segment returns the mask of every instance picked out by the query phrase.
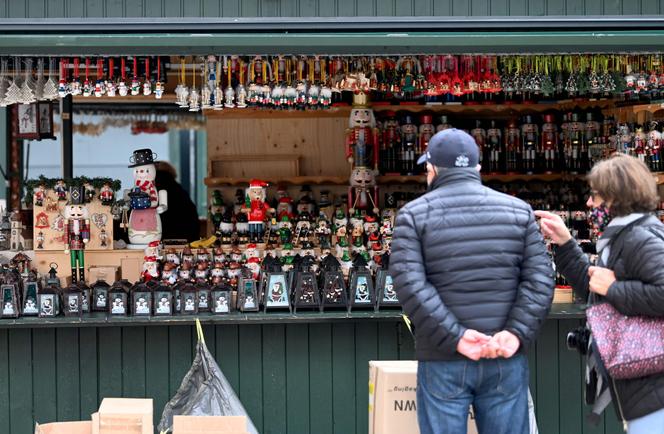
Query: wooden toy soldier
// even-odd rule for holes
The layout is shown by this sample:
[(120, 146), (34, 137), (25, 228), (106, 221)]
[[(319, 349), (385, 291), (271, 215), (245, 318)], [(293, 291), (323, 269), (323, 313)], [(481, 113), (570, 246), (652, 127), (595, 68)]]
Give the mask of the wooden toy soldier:
[(363, 92), (358, 92), (353, 97), (353, 107), (349, 119), (349, 127), (346, 133), (346, 157), (352, 168), (359, 167), (367, 167), (377, 172), (379, 159), (379, 146), (378, 133), (376, 127), (376, 122), (373, 111), (369, 106), (368, 96)]
[(44, 184), (39, 184), (37, 188), (35, 189), (34, 194), (34, 205), (39, 207), (43, 206), (43, 203), (46, 196), (46, 190)]
[(111, 188), (109, 183), (104, 183), (101, 189), (100, 188), (100, 193), (99, 198), (102, 204), (108, 206), (112, 204), (114, 197), (114, 193), (112, 189)]
[(87, 208), (84, 204), (84, 192), (82, 187), (70, 187), (70, 203), (65, 207), (64, 214), (64, 233), (65, 247), (64, 252), (70, 254), (72, 281), (73, 284), (85, 281), (85, 274), (84, 253), (85, 245), (90, 241), (90, 228), (89, 213)]
[(267, 219), (267, 214), (276, 212), (273, 207), (272, 209), (266, 201), (266, 189), (268, 185), (266, 182), (259, 180), (251, 180), (249, 186), (246, 191), (246, 203), (242, 211), (248, 215), (249, 231), (249, 238), (251, 243), (262, 243), (265, 230), (265, 222)]

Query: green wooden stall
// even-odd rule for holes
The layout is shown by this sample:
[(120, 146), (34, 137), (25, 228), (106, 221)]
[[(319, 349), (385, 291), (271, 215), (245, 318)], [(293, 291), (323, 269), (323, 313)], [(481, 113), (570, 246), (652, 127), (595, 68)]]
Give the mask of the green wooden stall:
[[(525, 52), (660, 50), (664, 43), (664, 0), (118, 0), (0, 0), (0, 55), (197, 54), (222, 53), (354, 53)], [(367, 430), (368, 360), (412, 359), (413, 342), (398, 313), (274, 314), (232, 315), (221, 317), (202, 316), (207, 343), (261, 433), (365, 434)], [(0, 434), (32, 434), (35, 422), (87, 419), (105, 396), (152, 397), (155, 401), (155, 421), (191, 364), (196, 335), (192, 317), (108, 319), (99, 315), (72, 322), (71, 318), (0, 320)], [(582, 384), (583, 367), (580, 355), (565, 348), (565, 335), (583, 322), (583, 313), (575, 306), (555, 305), (535, 346), (530, 350), (531, 386), (541, 434), (609, 434), (623, 432), (611, 408), (596, 427), (586, 423)], [(4, 122), (0, 122), (0, 156), (7, 147)], [(6, 110), (0, 109), (0, 118), (7, 119)]]
[[(315, 313), (233, 315), (218, 317), (200, 315), (207, 344), (261, 433), (268, 434), (364, 434), (368, 432), (368, 360), (413, 359), (413, 339), (396, 312), (366, 313)], [(88, 419), (104, 397), (149, 397), (154, 399), (155, 425), (166, 402), (174, 394), (191, 363), (196, 339), (193, 317), (153, 318), (149, 319), (113, 318), (98, 315), (76, 320), (61, 318), (52, 320), (24, 319), (0, 321), (0, 434), (31, 434), (35, 423)], [(610, 408), (598, 426), (591, 426), (584, 420), (588, 410), (582, 403), (582, 361), (577, 352), (568, 350), (564, 343), (567, 332), (581, 324), (583, 312), (574, 305), (555, 305), (536, 344), (529, 352), (531, 388), (541, 434), (621, 433), (623, 428)]]

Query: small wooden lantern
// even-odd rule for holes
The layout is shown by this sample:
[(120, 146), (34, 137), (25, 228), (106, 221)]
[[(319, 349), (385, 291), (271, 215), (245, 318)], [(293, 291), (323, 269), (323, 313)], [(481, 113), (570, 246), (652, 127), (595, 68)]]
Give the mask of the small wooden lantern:
[(131, 307), (131, 312), (133, 316), (151, 316), (152, 297), (152, 293), (150, 289), (147, 285), (143, 283), (139, 283), (132, 288), (131, 295), (132, 302)]
[(394, 288), (393, 278), (389, 270), (381, 268), (377, 271), (376, 279), (377, 297), (377, 308), (379, 309), (385, 307), (393, 307), (400, 308), (401, 306)]
[(155, 316), (168, 316), (172, 315), (173, 309), (173, 295), (172, 291), (170, 287), (166, 285), (159, 285), (154, 292), (153, 302), (154, 306), (153, 311)]
[(320, 294), (318, 288), (316, 276), (312, 271), (301, 271), (296, 274), (296, 283), (294, 295), (294, 302), (293, 304), (295, 312), (298, 309), (320, 309)]
[(363, 267), (358, 269), (353, 269), (351, 275), (349, 309), (375, 309), (375, 304), (376, 300), (372, 276), (370, 271)]
[(127, 291), (125, 287), (121, 281), (114, 283), (111, 287), (108, 293), (109, 294), (108, 301), (109, 304), (108, 309), (110, 315), (117, 316), (126, 316), (128, 313), (128, 300)]
[(195, 286), (197, 291), (198, 305), (198, 312), (210, 312), (211, 308), (210, 309), (210, 304), (211, 288), (209, 284), (202, 281), (198, 281)]
[(81, 305), (83, 313), (90, 313), (91, 311), (90, 306), (90, 302), (92, 294), (91, 289), (85, 282), (81, 281), (77, 284), (81, 291)]
[(38, 305), (39, 284), (35, 273), (30, 271), (29, 277), (23, 282), (22, 313), (23, 316), (38, 316), (39, 312)]
[(271, 272), (265, 273), (264, 287), (262, 291), (263, 295), (263, 299), (264, 311), (282, 309), (291, 310), (290, 295), (290, 286), (288, 283), (288, 278), (286, 273), (278, 271), (280, 272)]
[(0, 312), (0, 318), (15, 318), (19, 317), (20, 313), (18, 290), (17, 286), (13, 284), (2, 284), (0, 287), (0, 292), (2, 295), (2, 308)]
[(62, 303), (63, 309), (65, 316), (69, 316), (72, 317), (76, 316), (80, 317), (82, 314), (82, 293), (81, 288), (77, 285), (70, 285), (62, 291)]
[(58, 316), (60, 312), (60, 301), (59, 294), (60, 288), (53, 285), (48, 285), (38, 293), (38, 300), (39, 318), (50, 318)]
[(198, 312), (198, 299), (197, 288), (193, 285), (187, 282), (180, 290), (180, 300), (181, 298), (180, 306), (181, 308), (180, 313), (183, 314), (196, 315)]
[(91, 294), (92, 303), (91, 307), (93, 312), (108, 312), (108, 305), (110, 285), (106, 281), (102, 280), (97, 280), (92, 286), (92, 296)]
[(212, 314), (227, 314), (231, 312), (231, 306), (232, 288), (226, 283), (222, 283), (213, 287), (211, 292), (212, 304), (213, 305), (212, 310)]
[(239, 279), (238, 290), (238, 295), (237, 302), (238, 310), (242, 312), (259, 311), (259, 303), (256, 280), (242, 277)]

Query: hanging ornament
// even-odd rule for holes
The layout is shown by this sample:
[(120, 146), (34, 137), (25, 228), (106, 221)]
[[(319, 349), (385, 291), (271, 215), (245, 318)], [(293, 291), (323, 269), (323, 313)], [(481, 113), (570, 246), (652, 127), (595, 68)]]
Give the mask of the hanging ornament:
[(191, 91), (189, 95), (189, 112), (196, 112), (200, 110), (200, 95), (196, 87), (195, 81), (196, 73), (196, 65), (195, 62), (192, 66), (192, 82)]
[(35, 94), (35, 87), (34, 82), (32, 78), (32, 70), (33, 60), (30, 58), (25, 61), (25, 66), (24, 77), (23, 82), (21, 86), (21, 102), (24, 104), (30, 104), (36, 101)]
[(212, 95), (212, 91), (207, 80), (208, 72), (208, 62), (204, 60), (203, 64), (203, 68), (201, 78), (201, 89), (200, 93), (201, 97), (201, 109), (205, 110), (212, 108), (211, 103), (210, 105)]
[(238, 58), (237, 63), (239, 70), (239, 83), (236, 89), (236, 99), (237, 101), (236, 106), (239, 108), (247, 108), (246, 98), (247, 100), (247, 92), (244, 86), (244, 64), (242, 60)]
[(145, 57), (145, 80), (143, 84), (143, 94), (144, 96), (148, 96), (152, 94), (152, 86), (149, 62), (149, 57)]
[(48, 78), (44, 86), (43, 94), (43, 98), (47, 100), (53, 100), (57, 99), (59, 94), (58, 89), (58, 84), (55, 79), (55, 72), (56, 58), (49, 58)]
[(106, 95), (109, 97), (116, 97), (117, 87), (116, 83), (114, 79), (114, 60), (112, 57), (108, 59), (108, 65), (109, 70), (108, 74), (108, 78), (106, 82)]
[(127, 97), (129, 90), (126, 84), (126, 60), (123, 56), (121, 59), (120, 76), (120, 80), (117, 86), (118, 94), (122, 97)]
[(180, 57), (180, 81), (175, 90), (176, 96), (176, 103), (182, 108), (188, 107), (188, 99), (189, 91), (186, 85), (186, 76), (185, 61), (184, 57)]
[(44, 58), (39, 58), (37, 62), (37, 80), (35, 84), (34, 92), (35, 96), (35, 99), (39, 101), (44, 99), (44, 88), (46, 80), (44, 70)]
[(599, 76), (595, 70), (592, 70), (588, 76), (588, 79), (589, 85), (588, 89), (591, 94), (595, 95), (601, 92), (602, 89), (600, 77)]
[(95, 83), (94, 92), (95, 97), (100, 97), (104, 95), (106, 88), (103, 81), (103, 61), (100, 57), (97, 60), (97, 79)]
[(221, 71), (221, 62), (218, 58), (214, 58), (214, 68), (215, 72), (214, 77), (215, 79), (214, 84), (213, 97), (214, 101), (213, 106), (214, 110), (223, 110), (224, 104), (224, 96), (221, 87), (221, 80), (222, 76)]
[(138, 77), (138, 60), (136, 56), (134, 56), (133, 59), (133, 74), (131, 82), (131, 96), (135, 96), (139, 95), (140, 91), (140, 83)]
[(22, 97), (22, 93), (20, 88), (17, 82), (20, 72), (20, 62), (19, 58), (14, 58), (14, 75), (8, 88), (5, 95), (5, 100), (8, 106), (9, 105), (20, 102)]
[(225, 101), (224, 106), (227, 108), (234, 108), (235, 106), (234, 102), (235, 94), (232, 85), (232, 80), (231, 73), (232, 75), (231, 60), (224, 56), (224, 70), (227, 76), (228, 84), (227, 88), (226, 88), (224, 93), (225, 97)]
[(67, 69), (68, 61), (65, 59), (60, 59), (60, 77), (58, 85), (58, 97), (63, 98), (68, 94), (68, 84), (66, 75), (67, 73)]
[[(249, 82), (247, 86), (247, 103), (251, 106), (256, 106), (258, 102), (258, 97), (259, 89), (258, 85), (255, 81), (256, 77), (255, 71), (257, 59), (259, 59), (259, 56), (257, 56), (249, 63), (248, 68)], [(216, 102), (215, 105), (216, 108)]]
[(155, 84), (155, 95), (156, 99), (161, 99), (163, 95), (164, 90), (164, 86), (162, 82), (160, 77), (161, 69), (160, 57), (158, 55), (157, 60), (157, 80)]
[(79, 79), (80, 71), (80, 58), (74, 58), (73, 63), (74, 68), (73, 69), (73, 75), (72, 80), (70, 84), (71, 90), (71, 95), (74, 96), (80, 95), (82, 93), (81, 84)]
[(90, 83), (89, 76), (90, 59), (86, 57), (85, 62), (85, 79), (83, 83), (82, 92), (82, 93), (84, 97), (88, 97), (92, 95), (93, 89)]

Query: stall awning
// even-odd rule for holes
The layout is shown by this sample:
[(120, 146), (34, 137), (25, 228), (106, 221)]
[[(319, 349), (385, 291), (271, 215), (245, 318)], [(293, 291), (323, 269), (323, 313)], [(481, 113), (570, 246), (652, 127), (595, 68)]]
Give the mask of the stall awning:
[(63, 35), (41, 34), (5, 35), (0, 37), (0, 55), (121, 55), (133, 54), (170, 55), (238, 54), (353, 54), (357, 55), (368, 54), (487, 53), (551, 53), (608, 52), (612, 53), (631, 52), (660, 51), (664, 45), (664, 31), (631, 31), (627, 32), (452, 32), (440, 33), (433, 32), (337, 33), (269, 33), (177, 34), (167, 33), (147, 34), (143, 33), (94, 35), (84, 34)]
[(633, 52), (660, 51), (664, 45), (664, 16), (642, 17), (598, 17), (580, 16), (576, 17), (393, 17), (312, 18), (190, 19), (92, 19), (0, 20), (0, 55), (83, 55), (162, 54), (166, 55), (219, 54), (387, 54), (472, 53)]

